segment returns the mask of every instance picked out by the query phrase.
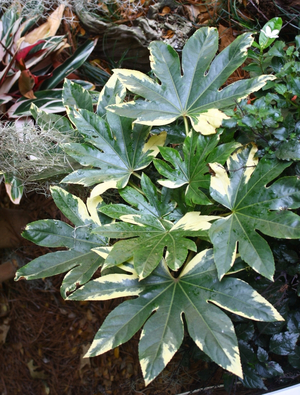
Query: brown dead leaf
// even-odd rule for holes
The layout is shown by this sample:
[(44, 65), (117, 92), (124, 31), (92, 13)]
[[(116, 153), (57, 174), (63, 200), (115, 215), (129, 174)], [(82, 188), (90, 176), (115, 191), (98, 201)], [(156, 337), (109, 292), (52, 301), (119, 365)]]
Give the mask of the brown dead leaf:
[(184, 5), (183, 7), (188, 17), (191, 22), (195, 22), (200, 14), (208, 13), (207, 12), (209, 7), (203, 4), (197, 5), (191, 4), (193, 5)]
[(159, 15), (163, 16), (168, 14), (171, 13), (171, 8), (167, 6), (165, 6), (162, 10), (160, 14)]
[(91, 343), (88, 344), (80, 346), (82, 351), (80, 355), (79, 367), (80, 375), (82, 375), (82, 369), (86, 366), (91, 367), (90, 358), (86, 358), (84, 357), (91, 345)]
[(220, 23), (218, 29), (220, 40), (219, 52), (220, 51), (221, 51), (225, 48), (235, 40), (235, 38), (233, 34), (233, 29), (229, 27), (224, 26), (221, 24)]
[(65, 6), (66, 5), (62, 4), (51, 14), (50, 14), (46, 22), (40, 26), (29, 33), (25, 35), (25, 41), (31, 44), (33, 44), (37, 41), (41, 39), (44, 39), (55, 35), (61, 23), (61, 21), (63, 14)]
[(169, 29), (168, 31), (167, 29), (167, 31), (163, 36), (164, 39), (173, 37), (175, 33), (174, 31)]
[(201, 24), (205, 24), (206, 23), (211, 19), (211, 15), (207, 12), (205, 13), (201, 13), (199, 14), (197, 19), (197, 23)]
[(27, 366), (30, 372), (31, 377), (34, 379), (46, 379), (47, 377), (46, 373), (39, 368), (39, 367), (34, 365), (34, 362), (32, 358), (27, 364)]
[(32, 89), (35, 85), (35, 79), (33, 75), (30, 71), (31, 70), (22, 70), (21, 73), (20, 77), (18, 81), (18, 84), (20, 92), (23, 96), (29, 99), (34, 99), (36, 98)]

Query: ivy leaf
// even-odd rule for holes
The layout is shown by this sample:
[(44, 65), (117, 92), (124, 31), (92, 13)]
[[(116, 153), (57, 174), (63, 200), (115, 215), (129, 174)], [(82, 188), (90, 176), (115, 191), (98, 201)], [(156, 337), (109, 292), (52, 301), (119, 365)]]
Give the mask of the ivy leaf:
[[(160, 174), (168, 179), (158, 181), (159, 184), (172, 189), (180, 187), (187, 184), (185, 195), (186, 203), (190, 206), (197, 204), (205, 205), (212, 204), (210, 200), (201, 188), (209, 189), (209, 185), (208, 162), (215, 161), (222, 164), (226, 161), (228, 157), (240, 144), (235, 142), (220, 145), (216, 149), (220, 135), (206, 136), (193, 132), (186, 138), (183, 145), (183, 159), (178, 151), (169, 147), (159, 147), (160, 152), (164, 160), (155, 159), (153, 163)], [(167, 163), (171, 163), (172, 167)]]
[(75, 290), (78, 286), (83, 284), (89, 280), (104, 260), (92, 250), (100, 245), (105, 245), (106, 240), (98, 235), (92, 234), (92, 230), (99, 226), (99, 220), (89, 214), (85, 205), (80, 199), (58, 187), (51, 187), (52, 196), (57, 206), (63, 213), (76, 226), (73, 227), (64, 222), (57, 220), (41, 220), (28, 224), (22, 236), (38, 245), (48, 247), (65, 247), (69, 250), (52, 252), (37, 258), (18, 270), (15, 279), (19, 281), (22, 277), (28, 280), (47, 277), (66, 272), (68, 271), (62, 283), (61, 292), (64, 297), (70, 292)]
[[(75, 159), (83, 166), (97, 168), (95, 169), (82, 169), (75, 171), (63, 179), (62, 182), (82, 184), (88, 186), (102, 183), (93, 190), (91, 196), (93, 197), (103, 193), (107, 188), (124, 188), (128, 183), (130, 176), (133, 172), (147, 167), (151, 162), (154, 156), (159, 152), (157, 146), (163, 145), (167, 134), (164, 132), (157, 136), (153, 136), (147, 141), (149, 136), (150, 128), (142, 125), (136, 125), (132, 126), (132, 119), (119, 116), (115, 114), (106, 114), (106, 121), (98, 115), (84, 108), (80, 108), (77, 110), (69, 109), (69, 117), (85, 140), (85, 143), (74, 143), (64, 144), (63, 148), (66, 153)], [(121, 100), (122, 92), (119, 82), (114, 77), (113, 81), (110, 80), (103, 94), (99, 96), (99, 101), (97, 107), (98, 112), (103, 115), (103, 107), (107, 102), (109, 93), (112, 94), (111, 102)], [(86, 107), (87, 101), (84, 96), (81, 100), (77, 98), (77, 102)], [(68, 83), (64, 89), (69, 89)], [(68, 96), (68, 91), (63, 95)]]
[(300, 141), (298, 140), (290, 140), (288, 141), (283, 143), (279, 145), (279, 147), (276, 151), (276, 157), (281, 160), (286, 160), (291, 161), (289, 160), (298, 161), (300, 160)]
[[(184, 46), (182, 53), (182, 66), (176, 52), (172, 47), (160, 41), (152, 42), (150, 46), (150, 64), (153, 72), (160, 82), (155, 81), (146, 75), (138, 71), (119, 69), (114, 70), (118, 78), (130, 91), (143, 97), (146, 101), (141, 100), (108, 106), (108, 110), (115, 112), (120, 115), (137, 118), (135, 122), (154, 126), (166, 125), (181, 117), (188, 117), (196, 131), (206, 134), (215, 133), (215, 128), (221, 125), (222, 119), (227, 118), (219, 109), (234, 105), (236, 101), (259, 89), (264, 86), (267, 80), (274, 79), (274, 76), (262, 76), (252, 79), (238, 81), (220, 90), (219, 89), (233, 72), (244, 62), (247, 56), (247, 49), (251, 44), (253, 39), (249, 33), (240, 35), (236, 40), (215, 57), (218, 47), (218, 29), (205, 27), (197, 30)], [(181, 75), (181, 67), (183, 71)]]
[(288, 356), (288, 360), (291, 365), (296, 369), (300, 369), (300, 346), (296, 346), (293, 352), (291, 352)]
[(295, 350), (296, 344), (300, 333), (283, 332), (282, 333), (276, 334), (271, 337), (269, 346), (270, 350), (270, 352), (272, 352), (279, 355), (287, 355), (291, 353), (291, 352)]
[(300, 334), (300, 312), (298, 311), (293, 312), (289, 313), (287, 320), (287, 325), (288, 331), (292, 333), (296, 333)]
[(95, 233), (111, 238), (120, 239), (124, 239), (115, 243), (104, 263), (108, 266), (112, 266), (120, 264), (128, 260), (133, 257), (135, 269), (141, 279), (147, 277), (160, 262), (166, 249), (166, 263), (173, 270), (179, 269), (185, 261), (189, 250), (193, 251), (197, 251), (196, 243), (187, 237), (197, 237), (207, 238), (207, 231), (211, 225), (209, 221), (219, 218), (215, 216), (200, 216), (200, 212), (189, 212), (174, 224), (174, 223), (164, 217), (175, 207), (161, 201), (154, 202), (157, 195), (152, 196), (151, 187), (151, 181), (143, 174), (141, 186), (148, 200), (148, 203), (141, 193), (130, 187), (126, 187), (121, 193), (122, 198), (123, 197), (139, 210), (120, 204), (111, 204), (98, 209), (99, 211), (114, 219), (118, 219), (123, 222), (116, 222), (102, 226), (94, 230)]
[(273, 254), (267, 242), (255, 231), (257, 230), (269, 236), (280, 238), (300, 238), (300, 217), (287, 209), (294, 208), (300, 207), (300, 181), (295, 177), (285, 177), (278, 180), (270, 186), (266, 187), (272, 180), (279, 176), (284, 169), (291, 164), (264, 157), (258, 164), (255, 158), (256, 147), (249, 146), (232, 155), (227, 162), (229, 177), (224, 167), (216, 163), (209, 164), (214, 174), (211, 178), (210, 194), (215, 200), (232, 211), (230, 215), (215, 222), (208, 233), (214, 246), (215, 257), (220, 279), (228, 271), (235, 261), (237, 245), (241, 258), (257, 272), (272, 280), (275, 268)]
[(73, 300), (104, 300), (126, 296), (138, 296), (137, 298), (125, 301), (109, 314), (96, 336), (86, 356), (90, 357), (101, 354), (127, 341), (144, 325), (139, 344), (139, 357), (146, 385), (150, 383), (166, 366), (181, 345), (184, 332), (183, 313), (186, 321), (188, 332), (200, 349), (219, 365), (242, 378), (238, 345), (232, 322), (228, 317), (219, 307), (231, 312), (256, 320), (272, 320), (282, 319), (275, 309), (248, 284), (236, 278), (225, 278), (219, 283), (211, 249), (202, 251), (189, 262), (178, 278), (173, 278), (163, 260), (148, 278), (140, 281), (136, 272), (129, 265), (121, 267), (127, 273), (111, 274), (105, 275), (88, 283), (67, 298)]

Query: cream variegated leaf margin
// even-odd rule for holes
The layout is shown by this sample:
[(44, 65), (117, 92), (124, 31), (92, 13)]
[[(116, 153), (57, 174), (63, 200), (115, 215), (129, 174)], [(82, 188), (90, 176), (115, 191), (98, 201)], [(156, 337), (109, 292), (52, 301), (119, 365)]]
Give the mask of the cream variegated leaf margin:
[(251, 145), (239, 150), (230, 157), (227, 162), (227, 170), (218, 163), (209, 163), (212, 172), (210, 191), (211, 197), (229, 209), (230, 213), (214, 223), (209, 231), (209, 235), (213, 244), (217, 268), (220, 280), (235, 262), (237, 250), (244, 261), (256, 271), (272, 281), (275, 268), (273, 255), (269, 245), (257, 230), (266, 235), (278, 238), (300, 238), (300, 217), (287, 209), (294, 209), (300, 207), (300, 180), (295, 177), (283, 177), (267, 187), (269, 183), (280, 175), (291, 163), (265, 157), (259, 161), (256, 157), (257, 147)]
[[(248, 284), (238, 279), (225, 277), (220, 283), (217, 278), (217, 273), (211, 248), (198, 253), (186, 266), (178, 278), (173, 278), (164, 260), (162, 260), (153, 273), (144, 280), (140, 280), (132, 265), (127, 263), (118, 267), (116, 273), (112, 272), (88, 283), (69, 296), (69, 300), (104, 300), (128, 296), (137, 298), (125, 301), (109, 314), (94, 339), (86, 357), (90, 357), (102, 354), (129, 340), (143, 325), (139, 345), (139, 355), (142, 372), (147, 385), (164, 369), (181, 345), (184, 332), (183, 313), (186, 321), (188, 332), (200, 349), (204, 352), (215, 362), (225, 369), (242, 378), (243, 377), (237, 340), (231, 320), (219, 307), (235, 314), (259, 321), (270, 321), (283, 320), (280, 315), (269, 302), (262, 297)], [(109, 252), (101, 248), (100, 254), (104, 257)]]
[(221, 164), (224, 164), (232, 152), (236, 150), (241, 144), (234, 142), (219, 144), (220, 135), (207, 136), (191, 131), (184, 141), (181, 154), (177, 149), (169, 147), (159, 147), (160, 153), (163, 159), (154, 159), (153, 162), (157, 170), (166, 179), (159, 179), (158, 183), (167, 188), (174, 189), (186, 185), (185, 192), (185, 201), (188, 206), (203, 205), (212, 205), (211, 199), (208, 195), (209, 182), (210, 178), (208, 164), (210, 162), (215, 161)]
[(102, 203), (102, 198), (87, 199), (87, 207), (82, 200), (59, 187), (51, 187), (52, 197), (60, 211), (75, 225), (73, 227), (62, 221), (49, 219), (37, 221), (27, 225), (26, 230), (22, 233), (23, 237), (33, 242), (38, 245), (46, 247), (65, 247), (65, 250), (52, 252), (37, 258), (32, 261), (18, 270), (16, 275), (16, 279), (24, 278), (29, 279), (35, 279), (47, 277), (67, 272), (63, 280), (61, 287), (61, 293), (65, 298), (69, 292), (73, 291), (80, 285), (86, 283), (103, 263), (105, 259), (93, 251), (94, 248), (105, 245), (107, 240), (100, 236), (93, 234), (92, 230), (98, 227), (101, 223), (97, 211), (97, 206)]
[(139, 71), (120, 69), (113, 70), (117, 77), (128, 90), (146, 99), (108, 105), (107, 109), (122, 116), (128, 116), (135, 119), (135, 123), (153, 126), (160, 126), (169, 124), (182, 117), (189, 118), (195, 130), (205, 135), (213, 134), (227, 116), (220, 110), (233, 105), (241, 99), (263, 87), (268, 80), (273, 80), (275, 76), (265, 75), (254, 78), (241, 80), (220, 89), (230, 75), (247, 59), (247, 49), (251, 46), (253, 39), (250, 33), (242, 34), (219, 54), (215, 56), (218, 49), (218, 33), (216, 28), (205, 27), (197, 30), (184, 46), (182, 53), (182, 63), (180, 64), (179, 56), (173, 48), (161, 41), (150, 43), (150, 63), (153, 74), (158, 78), (158, 82)]
[(106, 215), (123, 222), (116, 222), (102, 226), (94, 230), (95, 233), (114, 239), (120, 239), (113, 246), (111, 251), (105, 261), (106, 266), (115, 266), (124, 262), (131, 258), (134, 260), (134, 266), (141, 280), (149, 275), (159, 263), (161, 259), (165, 256), (167, 265), (173, 270), (178, 270), (183, 264), (187, 256), (189, 250), (196, 252), (196, 246), (194, 241), (188, 238), (198, 236), (207, 239), (207, 233), (211, 225), (210, 221), (218, 219), (218, 216), (201, 216), (199, 212), (190, 212), (184, 215), (178, 222), (174, 224), (170, 221), (145, 212), (133, 214), (135, 210), (119, 205), (102, 206), (99, 210)]
[(222, 121), (225, 119), (229, 119), (229, 117), (223, 112), (217, 109), (211, 109), (195, 117), (191, 116), (190, 118), (194, 129), (204, 135), (210, 135), (215, 133), (217, 128), (218, 128), (222, 125)]
[[(164, 132), (157, 135), (150, 136), (150, 128), (142, 125), (132, 125), (132, 119), (111, 113), (106, 113), (105, 107), (112, 103), (119, 103), (124, 96), (124, 88), (118, 79), (114, 75), (108, 82), (99, 96), (96, 113), (92, 112), (92, 103), (89, 94), (73, 83), (64, 83), (64, 102), (69, 105), (68, 113), (70, 119), (84, 139), (85, 143), (69, 143), (63, 145), (64, 151), (80, 163), (84, 168), (75, 171), (64, 178), (62, 182), (82, 184), (86, 186), (95, 186), (91, 194), (91, 198), (100, 195), (112, 188), (124, 188), (134, 172), (147, 167), (159, 152), (158, 146), (164, 145), (168, 133)], [(76, 102), (76, 106), (71, 105)]]

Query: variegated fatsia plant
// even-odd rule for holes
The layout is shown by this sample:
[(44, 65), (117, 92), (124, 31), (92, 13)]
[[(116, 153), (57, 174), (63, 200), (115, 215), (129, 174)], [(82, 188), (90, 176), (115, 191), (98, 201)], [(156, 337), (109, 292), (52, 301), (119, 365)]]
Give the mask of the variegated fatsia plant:
[[(28, 225), (22, 236), (42, 246), (67, 248), (34, 260), (19, 270), (15, 279), (36, 279), (66, 272), (61, 289), (62, 296), (69, 300), (104, 300), (123, 297), (130, 297), (110, 313), (95, 337), (86, 356), (99, 355), (126, 342), (142, 327), (138, 354), (146, 386), (164, 369), (181, 345), (184, 334), (184, 325), (198, 347), (220, 366), (238, 376), (243, 377), (237, 338), (231, 318), (233, 314), (251, 320), (272, 322), (284, 320), (273, 306), (239, 276), (243, 272), (253, 272), (272, 280), (275, 270), (274, 258), (264, 235), (280, 238), (300, 238), (300, 218), (290, 210), (300, 207), (300, 181), (295, 177), (278, 177), (291, 163), (267, 157), (257, 160), (255, 144), (244, 146), (234, 141), (222, 142), (222, 133), (218, 129), (226, 116), (222, 111), (263, 86), (274, 77), (266, 75), (226, 85), (227, 78), (246, 60), (247, 51), (253, 40), (250, 34), (243, 34), (217, 56), (218, 34), (215, 28), (200, 28), (188, 41), (183, 49), (181, 62), (174, 49), (162, 42), (154, 42), (150, 44), (152, 78), (138, 71), (117, 69), (100, 94), (96, 109), (88, 91), (69, 81), (65, 81), (63, 99), (74, 132), (81, 136), (82, 142), (64, 144), (64, 151), (81, 164), (82, 168), (68, 175), (62, 182), (93, 186), (90, 196), (85, 203), (62, 188), (52, 187), (52, 196), (58, 207), (74, 226), (55, 220), (38, 221)], [(127, 100), (126, 89), (136, 95), (132, 101)], [(114, 189), (115, 202), (108, 196), (107, 189)], [(100, 266), (102, 275), (96, 279), (94, 274)], [(35, 110), (41, 120), (48, 114)]]

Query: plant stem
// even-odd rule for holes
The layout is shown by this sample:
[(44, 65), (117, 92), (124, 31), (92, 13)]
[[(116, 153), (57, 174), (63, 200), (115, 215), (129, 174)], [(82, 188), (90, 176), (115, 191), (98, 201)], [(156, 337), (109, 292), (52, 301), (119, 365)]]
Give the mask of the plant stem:
[(134, 172), (132, 174), (138, 178), (141, 179), (141, 177), (138, 173)]
[(128, 185), (130, 186), (141, 194), (145, 196), (145, 193), (131, 181), (129, 181)]
[(189, 132), (189, 128), (188, 121), (186, 116), (183, 117), (184, 123), (186, 136), (188, 136)]

